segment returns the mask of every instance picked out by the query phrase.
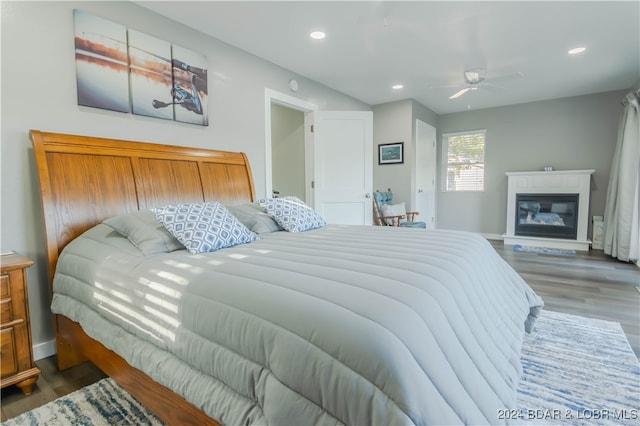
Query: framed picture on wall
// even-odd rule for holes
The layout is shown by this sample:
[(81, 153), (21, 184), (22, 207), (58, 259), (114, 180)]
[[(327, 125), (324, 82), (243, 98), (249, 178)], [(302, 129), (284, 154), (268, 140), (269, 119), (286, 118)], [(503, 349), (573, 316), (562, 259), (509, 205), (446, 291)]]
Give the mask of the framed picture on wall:
[(379, 144), (378, 146), (379, 150), (378, 155), (378, 165), (389, 164), (400, 164), (404, 162), (403, 150), (404, 142), (395, 142), (397, 143)]

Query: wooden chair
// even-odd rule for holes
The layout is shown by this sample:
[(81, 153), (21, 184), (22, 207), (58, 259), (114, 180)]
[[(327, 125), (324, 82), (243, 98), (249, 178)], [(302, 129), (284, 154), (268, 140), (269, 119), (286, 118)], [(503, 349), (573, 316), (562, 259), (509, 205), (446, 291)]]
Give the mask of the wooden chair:
[(381, 226), (392, 226), (418, 228), (426, 228), (426, 222), (415, 222), (415, 217), (419, 215), (419, 212), (415, 211), (405, 212), (404, 208), (398, 207), (398, 214), (394, 215), (383, 215), (382, 212), (385, 205), (393, 205), (393, 194), (390, 188), (385, 193), (377, 190), (374, 192), (372, 202), (376, 225)]

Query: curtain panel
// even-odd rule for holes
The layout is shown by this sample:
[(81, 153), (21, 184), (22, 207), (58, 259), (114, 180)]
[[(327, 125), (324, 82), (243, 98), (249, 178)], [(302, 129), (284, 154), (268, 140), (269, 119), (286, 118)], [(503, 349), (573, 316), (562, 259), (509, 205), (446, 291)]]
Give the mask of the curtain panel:
[(606, 200), (605, 213), (604, 249), (605, 253), (624, 261), (639, 261), (640, 241), (640, 122), (638, 92), (627, 94), (622, 102), (624, 109), (620, 121), (616, 148), (613, 159)]

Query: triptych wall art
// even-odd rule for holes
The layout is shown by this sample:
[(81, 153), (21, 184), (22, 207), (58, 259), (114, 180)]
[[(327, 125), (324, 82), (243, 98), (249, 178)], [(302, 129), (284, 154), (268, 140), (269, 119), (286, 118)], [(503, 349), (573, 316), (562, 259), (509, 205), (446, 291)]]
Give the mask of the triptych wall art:
[(208, 111), (207, 62), (205, 56), (187, 49), (79, 10), (74, 10), (78, 105), (86, 106), (207, 126), (208, 122)]

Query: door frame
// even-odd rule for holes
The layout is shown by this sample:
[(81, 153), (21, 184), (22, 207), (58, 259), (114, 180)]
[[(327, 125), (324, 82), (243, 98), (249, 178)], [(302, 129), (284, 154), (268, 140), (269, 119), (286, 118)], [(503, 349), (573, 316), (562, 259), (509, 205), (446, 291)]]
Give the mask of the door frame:
[(311, 182), (313, 178), (313, 166), (314, 162), (311, 130), (311, 124), (313, 121), (313, 113), (319, 109), (317, 105), (289, 95), (267, 88), (265, 88), (265, 197), (271, 197), (273, 188), (272, 175), (272, 126), (271, 105), (276, 104), (291, 109), (303, 112), (304, 116), (305, 170), (305, 186), (306, 200), (311, 207), (313, 207), (313, 197), (311, 193)]
[(424, 221), (428, 223), (428, 227), (437, 228), (437, 195), (438, 195), (436, 182), (438, 177), (437, 162), (438, 157), (437, 152), (438, 145), (437, 142), (437, 128), (431, 124), (421, 119), (415, 119), (414, 136), (414, 167), (414, 173), (412, 177), (412, 205), (417, 208), (418, 191), (420, 190), (417, 180), (418, 176), (418, 168), (425, 165), (419, 164), (420, 159), (418, 155), (418, 150), (424, 148), (418, 146), (420, 133), (419, 130), (420, 122), (433, 130), (433, 157), (430, 166), (432, 168), (433, 172), (432, 192), (431, 201), (433, 211), (431, 218), (425, 218)]

